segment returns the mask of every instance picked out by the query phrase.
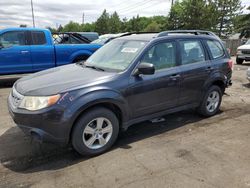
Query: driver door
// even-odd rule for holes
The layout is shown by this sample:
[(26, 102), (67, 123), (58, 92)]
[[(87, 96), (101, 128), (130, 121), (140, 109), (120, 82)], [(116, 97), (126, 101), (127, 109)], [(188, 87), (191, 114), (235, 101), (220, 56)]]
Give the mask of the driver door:
[(27, 43), (27, 39), (26, 32), (24, 31), (7, 31), (9, 32), (2, 33), (0, 36), (0, 42), (1, 46), (0, 51), (0, 74), (5, 74), (22, 73), (31, 72), (32, 70), (32, 64), (31, 60), (30, 47)]
[(146, 52), (140, 62), (146, 63), (150, 63), (154, 65), (155, 69), (155, 74), (151, 75), (147, 75), (131, 76), (130, 80), (129, 89), (129, 95), (128, 99), (130, 108), (132, 110), (131, 114), (134, 114), (132, 118), (136, 118), (141, 116), (148, 115), (169, 109), (175, 107), (177, 104), (180, 88), (180, 70), (177, 65), (176, 50), (176, 43), (172, 41), (167, 42), (162, 42), (155, 45), (150, 49)]

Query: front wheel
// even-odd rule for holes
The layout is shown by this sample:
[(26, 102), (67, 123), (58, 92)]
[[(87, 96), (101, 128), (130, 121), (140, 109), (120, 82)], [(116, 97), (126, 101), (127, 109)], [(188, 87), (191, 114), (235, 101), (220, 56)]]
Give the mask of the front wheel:
[(75, 125), (72, 135), (72, 144), (75, 150), (82, 155), (97, 155), (102, 153), (106, 151), (113, 145), (116, 140), (118, 136), (119, 130), (119, 122), (115, 114), (111, 111), (105, 108), (95, 108), (82, 115)]
[(198, 113), (204, 116), (209, 117), (215, 115), (219, 110), (222, 99), (222, 92), (221, 88), (215, 85), (214, 85), (209, 88), (204, 96), (203, 100), (198, 108)]
[(243, 61), (243, 59), (236, 58), (236, 63), (239, 64), (243, 64), (244, 59)]

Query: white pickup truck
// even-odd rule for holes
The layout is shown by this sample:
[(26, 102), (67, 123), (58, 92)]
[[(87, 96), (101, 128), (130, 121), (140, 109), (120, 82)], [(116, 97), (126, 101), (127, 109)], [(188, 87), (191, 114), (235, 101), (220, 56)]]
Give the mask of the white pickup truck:
[(250, 39), (243, 45), (238, 47), (237, 50), (236, 62), (237, 64), (241, 64), (245, 61), (243, 60), (248, 61), (250, 61)]

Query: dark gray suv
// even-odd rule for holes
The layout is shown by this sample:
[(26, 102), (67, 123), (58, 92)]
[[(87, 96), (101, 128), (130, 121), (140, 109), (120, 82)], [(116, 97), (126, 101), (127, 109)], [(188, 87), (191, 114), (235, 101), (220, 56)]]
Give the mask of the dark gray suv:
[(130, 125), (171, 113), (192, 108), (204, 116), (212, 116), (218, 112), (225, 88), (231, 84), (232, 67), (233, 63), (230, 58), (220, 39), (210, 31), (168, 31), (159, 33), (143, 34), (133, 34), (129, 36), (118, 38), (105, 45), (91, 56), (86, 62), (59, 67), (36, 73), (18, 80), (14, 85), (8, 99), (9, 111), (16, 124), (27, 133), (39, 140), (43, 141), (71, 143), (78, 152), (84, 155), (94, 155), (99, 154), (109, 149), (117, 139), (119, 131), (127, 129)]

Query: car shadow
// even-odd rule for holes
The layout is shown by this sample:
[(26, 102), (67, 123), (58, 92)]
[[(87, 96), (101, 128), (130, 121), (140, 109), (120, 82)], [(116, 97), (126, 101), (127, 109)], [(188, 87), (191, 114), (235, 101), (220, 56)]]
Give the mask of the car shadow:
[[(90, 157), (83, 157), (73, 150), (71, 146), (63, 146), (51, 144), (44, 143), (40, 143), (33, 141), (30, 137), (26, 136), (16, 127), (12, 127), (0, 136), (0, 161), (3, 166), (13, 171), (21, 173), (31, 173), (39, 171), (50, 170), (55, 170), (63, 168), (91, 159)], [(194, 111), (185, 111), (165, 116), (166, 121), (161, 122), (157, 123), (152, 123), (148, 121), (138, 124), (133, 125), (126, 131), (121, 133), (116, 143), (111, 150), (114, 150), (118, 148), (125, 149), (131, 149), (131, 143), (147, 138), (165, 133), (172, 130), (177, 129), (190, 123), (196, 123), (196, 127), (203, 126), (209, 126), (209, 124), (204, 125), (198, 122), (203, 119), (204, 119), (196, 114)]]
[(250, 83), (245, 83), (247, 84), (243, 84), (242, 83), (243, 87), (250, 88)]
[(0, 88), (11, 88), (15, 82), (20, 78), (18, 77), (14, 78), (2, 79), (0, 75)]

